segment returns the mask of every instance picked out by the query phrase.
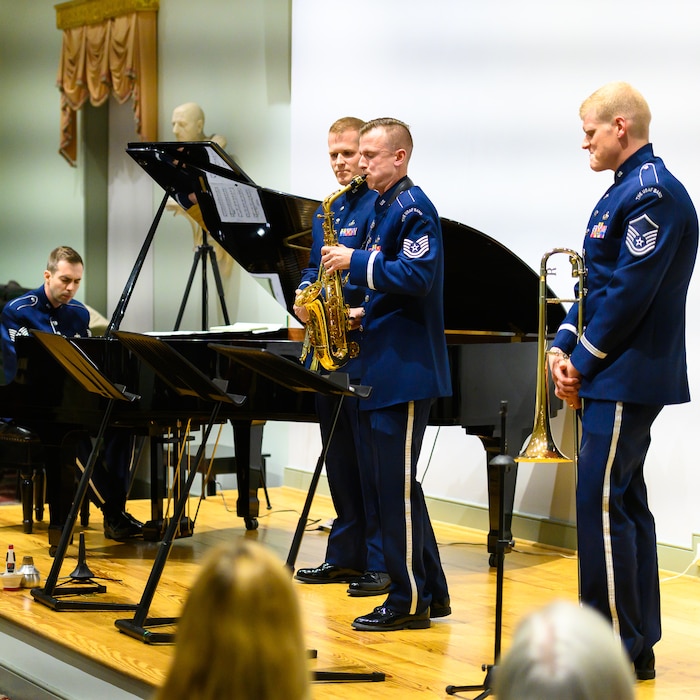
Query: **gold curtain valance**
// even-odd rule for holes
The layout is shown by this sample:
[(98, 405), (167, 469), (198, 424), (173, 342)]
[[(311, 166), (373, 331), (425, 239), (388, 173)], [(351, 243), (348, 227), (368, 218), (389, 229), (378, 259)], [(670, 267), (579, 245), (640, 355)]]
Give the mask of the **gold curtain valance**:
[(132, 98), (137, 132), (141, 140), (157, 140), (157, 20), (158, 0), (75, 0), (55, 6), (58, 28), (63, 30), (63, 41), (57, 79), (57, 85), (61, 93), (61, 134), (59, 152), (74, 166), (77, 158), (76, 113), (88, 99), (93, 106), (101, 106), (112, 93), (121, 104)]

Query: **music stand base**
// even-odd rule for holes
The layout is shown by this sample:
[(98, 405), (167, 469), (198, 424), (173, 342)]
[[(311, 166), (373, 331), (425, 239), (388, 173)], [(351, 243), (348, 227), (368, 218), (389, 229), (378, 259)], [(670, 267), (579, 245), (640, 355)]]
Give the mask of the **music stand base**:
[(360, 673), (348, 672), (316, 671), (313, 674), (313, 682), (381, 682), (385, 681), (385, 674), (381, 672)]
[(481, 685), (464, 685), (462, 686), (448, 685), (445, 690), (448, 695), (452, 695), (463, 692), (480, 690), (484, 691), (473, 699), (476, 700), (481, 700), (489, 696), (493, 693), (492, 684), (492, 673), (496, 666), (490, 665), (485, 665), (481, 668), (486, 672), (486, 677)]
[(175, 633), (153, 632), (146, 626), (154, 627), (172, 625), (176, 624), (179, 618), (173, 617), (162, 617), (160, 618), (152, 617), (146, 619), (143, 626), (136, 624), (134, 620), (120, 619), (115, 621), (115, 626), (123, 633), (147, 644), (172, 644), (175, 640)]
[(73, 580), (67, 583), (75, 585), (55, 586), (51, 595), (42, 588), (31, 589), (30, 593), (35, 600), (56, 611), (76, 611), (83, 610), (106, 611), (114, 610), (119, 611), (136, 610), (135, 604), (90, 600), (65, 600), (63, 596), (81, 595), (107, 592), (106, 586), (90, 580), (85, 581)]

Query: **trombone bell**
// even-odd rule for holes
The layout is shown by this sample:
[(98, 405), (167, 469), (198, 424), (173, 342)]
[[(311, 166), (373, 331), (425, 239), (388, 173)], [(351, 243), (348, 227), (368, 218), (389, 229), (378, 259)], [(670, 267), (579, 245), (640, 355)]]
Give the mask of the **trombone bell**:
[(559, 450), (551, 434), (550, 423), (549, 419), (543, 416), (537, 420), (531, 435), (522, 451), (514, 461), (519, 462), (560, 463), (568, 463), (574, 461)]

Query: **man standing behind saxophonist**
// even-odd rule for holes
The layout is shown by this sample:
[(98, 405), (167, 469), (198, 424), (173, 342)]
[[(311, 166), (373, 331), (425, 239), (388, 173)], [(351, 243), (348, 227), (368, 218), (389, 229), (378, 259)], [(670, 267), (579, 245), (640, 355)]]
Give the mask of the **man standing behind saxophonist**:
[[(294, 577), (299, 581), (318, 584), (349, 583), (348, 593), (352, 596), (384, 595), (389, 591), (390, 580), (385, 567), (377, 512), (375, 482), (362, 468), (371, 462), (361, 454), (362, 445), (359, 440), (358, 399), (345, 398), (326, 457), (326, 469), (329, 486), (336, 513), (329, 537), (324, 563), (317, 567), (299, 569)], [(362, 246), (373, 214), (376, 194), (363, 183), (359, 188), (346, 192), (332, 203), (332, 224), (339, 243), (352, 249)], [(359, 130), (364, 121), (353, 117), (344, 117), (333, 123), (329, 129), (328, 146), (331, 166), (339, 184), (344, 188), (359, 174)], [(362, 312), (361, 307), (365, 293), (363, 288), (348, 284), (344, 286), (345, 303), (351, 306), (352, 331), (347, 336), (349, 342), (357, 342), (360, 346), (359, 356), (349, 361), (339, 370), (348, 374), (352, 382), (359, 382), (361, 375), (362, 351), (361, 330)], [(318, 209), (313, 224), (313, 240), (308, 267), (303, 271), (297, 294), (317, 280), (324, 237), (322, 208)], [(318, 395), (317, 408), (322, 436), (325, 441), (330, 431), (333, 401)], [(307, 323), (310, 315), (305, 307), (295, 305), (294, 310), (300, 321)]]
[(372, 395), (360, 403), (360, 433), (363, 445), (368, 445), (377, 482), (383, 549), (391, 584), (387, 599), (373, 611), (354, 620), (353, 628), (366, 631), (385, 631), (429, 628), (432, 618), (451, 614), (448, 587), (422, 490), (416, 476), (418, 458), (433, 399), (452, 394), (444, 326), (443, 298), (444, 254), (440, 218), (426, 194), (407, 177), (413, 142), (408, 126), (395, 118), (379, 118), (366, 123), (360, 130), (360, 165), (367, 176), (367, 185), (378, 192), (373, 221), (364, 247), (353, 249), (340, 245), (322, 248), (322, 262), (327, 272), (349, 270), (349, 282), (367, 287), (364, 316), (362, 382), (372, 387)]

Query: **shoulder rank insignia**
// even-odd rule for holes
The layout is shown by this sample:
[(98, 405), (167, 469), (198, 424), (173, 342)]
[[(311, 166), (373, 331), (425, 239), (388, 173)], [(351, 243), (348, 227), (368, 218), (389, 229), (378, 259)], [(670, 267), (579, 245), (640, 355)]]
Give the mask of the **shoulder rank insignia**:
[(651, 219), (645, 214), (629, 222), (625, 238), (627, 248), (633, 256), (640, 257), (650, 253), (655, 247), (659, 229), (658, 225)]
[(403, 243), (403, 252), (406, 257), (413, 259), (424, 256), (429, 250), (429, 239), (428, 235), (425, 235), (414, 241), (406, 239)]

